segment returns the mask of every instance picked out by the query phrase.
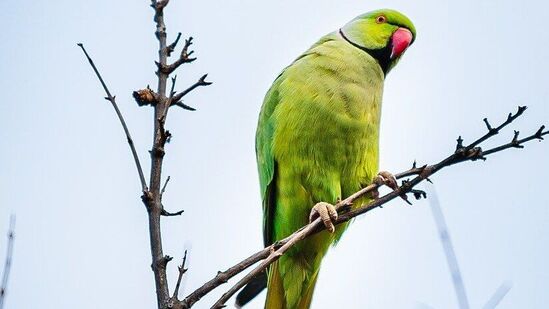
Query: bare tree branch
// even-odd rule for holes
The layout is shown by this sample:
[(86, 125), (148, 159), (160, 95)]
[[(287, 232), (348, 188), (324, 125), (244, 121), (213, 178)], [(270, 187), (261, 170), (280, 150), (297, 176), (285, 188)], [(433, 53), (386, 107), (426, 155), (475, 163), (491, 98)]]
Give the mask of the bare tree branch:
[(82, 43), (76, 44), (81, 48), (84, 53), (101, 84), (107, 95), (106, 100), (110, 101), (116, 113), (123, 128), (135, 162), (141, 184), (142, 190), (143, 192), (147, 190), (147, 186), (143, 171), (141, 165), (134, 143), (128, 128), (115, 100), (115, 96), (111, 95), (111, 94), (98, 70), (90, 56), (88, 54)]
[(158, 62), (160, 65), (157, 72), (158, 80), (157, 94), (158, 100), (154, 106), (154, 133), (153, 146), (151, 152), (150, 191), (144, 196), (143, 201), (148, 210), (150, 246), (151, 246), (152, 266), (154, 274), (158, 307), (159, 309), (166, 308), (170, 298), (166, 271), (166, 267), (171, 258), (164, 255), (163, 251), (160, 220), (162, 215), (163, 208), (161, 198), (161, 176), (163, 160), (165, 154), (164, 147), (169, 135), (164, 126), (167, 117), (168, 107), (168, 100), (166, 96), (168, 75), (159, 68), (166, 65), (168, 55), (166, 26), (164, 20), (164, 9), (170, 0), (156, 1), (158, 0), (151, 0), (151, 6), (154, 10), (154, 20), (156, 24), (156, 36), (159, 44), (158, 51)]
[(168, 45), (167, 40), (166, 26), (164, 20), (164, 9), (168, 4), (170, 0), (151, 0), (151, 6), (154, 11), (154, 20), (156, 27), (155, 35), (158, 41), (158, 51), (157, 70), (158, 84), (156, 92), (148, 87), (132, 93), (139, 106), (152, 106), (154, 110), (154, 122), (153, 145), (150, 151), (151, 159), (151, 166), (149, 183), (148, 187), (132, 140), (128, 129), (115, 101), (115, 97), (111, 95), (103, 79), (82, 44), (78, 44), (82, 49), (107, 94), (107, 98), (112, 104), (118, 116), (126, 134), (139, 174), (142, 186), (142, 200), (147, 209), (149, 222), (149, 235), (152, 261), (151, 265), (154, 275), (158, 309), (177, 308), (179, 301), (174, 304), (169, 292), (166, 271), (167, 264), (173, 258), (163, 254), (160, 220), (162, 216), (177, 216), (182, 214), (183, 210), (172, 213), (165, 210), (162, 204), (162, 196), (169, 180), (169, 176), (161, 189), (162, 164), (165, 153), (165, 145), (169, 142), (171, 134), (165, 127), (169, 106), (174, 105), (190, 110), (195, 110), (180, 101), (182, 97), (199, 86), (204, 86), (212, 83), (205, 81), (206, 74), (193, 86), (177, 95), (175, 91), (176, 76), (172, 78), (172, 88), (167, 94), (167, 82), (170, 74), (182, 64), (193, 61), (197, 58), (190, 58), (194, 51), (188, 51), (192, 43), (192, 38), (186, 39), (179, 58), (173, 64), (168, 65), (167, 60), (176, 47), (181, 37), (181, 32), (177, 36), (175, 41)]
[(14, 241), (15, 219), (15, 215), (10, 215), (10, 221), (8, 233), (8, 241), (7, 246), (6, 257), (3, 271), (2, 280), (0, 288), (0, 309), (4, 309), (4, 304), (7, 287), (8, 283), (9, 275), (11, 269)]
[[(477, 145), (498, 133), (490, 130), (483, 136), (467, 146), (462, 145), (463, 140), (459, 137), (455, 152), (436, 164), (418, 167), (414, 164), (412, 168), (404, 172), (394, 175), (398, 179), (415, 176), (412, 180), (403, 180), (401, 185), (397, 189), (366, 205), (351, 209), (350, 205), (357, 199), (377, 189), (379, 185), (373, 184), (364, 188), (336, 204), (336, 208), (340, 214), (334, 224), (340, 224), (383, 205), (395, 198), (403, 194), (412, 192), (414, 186), (425, 180), (445, 167), (467, 161), (484, 160), (489, 155), (510, 148), (515, 148), (519, 145), (534, 139), (543, 140), (543, 136), (549, 134), (549, 131), (543, 131), (544, 127), (532, 135), (525, 138), (484, 151)], [(188, 308), (210, 291), (255, 263), (263, 260), (260, 264), (238, 282), (221, 297), (211, 308), (222, 308), (226, 301), (253, 278), (259, 274), (275, 261), (297, 242), (325, 229), (319, 217), (316, 220), (301, 228), (289, 236), (258, 252), (220, 274), (186, 297), (182, 302), (183, 307)], [(506, 121), (497, 127), (498, 132), (517, 118), (523, 113), (525, 107), (520, 107), (515, 115), (510, 114)]]

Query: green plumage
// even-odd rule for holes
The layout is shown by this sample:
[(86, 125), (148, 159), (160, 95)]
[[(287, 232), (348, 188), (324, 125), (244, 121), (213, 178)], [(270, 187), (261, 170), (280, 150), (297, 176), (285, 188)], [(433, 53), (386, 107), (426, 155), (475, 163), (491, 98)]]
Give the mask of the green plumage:
[[(266, 95), (260, 115), (256, 138), (256, 148), (264, 215), (264, 239), (266, 245), (285, 237), (307, 223), (312, 206), (321, 201), (333, 204), (371, 183), (378, 171), (378, 140), (384, 76), (400, 58), (389, 59), (391, 36), (398, 28), (403, 27), (415, 34), (415, 30), (411, 22), (397, 11), (381, 10), (359, 16), (341, 29), (322, 38), (281, 73)], [(268, 278), (268, 289), (266, 308), (273, 309), (309, 308), (321, 261), (329, 246), (338, 240), (347, 225), (338, 225), (335, 233), (321, 232), (299, 243), (270, 268)], [(385, 23), (377, 17), (382, 15), (386, 18)], [(368, 201), (364, 199), (354, 204)]]

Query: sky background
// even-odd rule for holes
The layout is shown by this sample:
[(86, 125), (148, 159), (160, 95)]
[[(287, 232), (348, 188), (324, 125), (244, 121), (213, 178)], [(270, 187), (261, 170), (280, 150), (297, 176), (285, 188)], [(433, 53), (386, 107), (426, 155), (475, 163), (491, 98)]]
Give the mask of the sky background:
[[(178, 260), (189, 248), (189, 271), (184, 278), (183, 296), (222, 270), (261, 248), (261, 210), (253, 144), (257, 117), (264, 93), (281, 70), (319, 38), (362, 13), (383, 7), (398, 9), (415, 21), (418, 39), (386, 80), (381, 135), (381, 168), (395, 173), (409, 168), (414, 158), (421, 164), (435, 162), (453, 151), (458, 134), (468, 142), (485, 133), (484, 116), (496, 124), (519, 105), (529, 105), (526, 114), (488, 145), (509, 141), (515, 128), (528, 135), (542, 124), (549, 124), (548, 47), (549, 6), (544, 1), (250, 1), (172, 1), (165, 13), (170, 41), (178, 31), (195, 37), (196, 62), (178, 71), (178, 89), (182, 89), (206, 72), (214, 85), (189, 94), (186, 103), (199, 109), (195, 112), (172, 109), (166, 126), (174, 135), (167, 149), (163, 174), (172, 176), (163, 202), (168, 210), (186, 209), (183, 216), (163, 219), (164, 250)], [(146, 0), (48, 1), (0, 1), (0, 88), (3, 92), (0, 107), (0, 261), (4, 259), (9, 214), (17, 214), (15, 253), (5, 308), (155, 308), (155, 298), (145, 209), (140, 200), (140, 184), (121, 128), (99, 84), (76, 43), (83, 42), (100, 69), (127, 120), (147, 173), (153, 111), (136, 106), (130, 92), (156, 83), (154, 62), (157, 51), (151, 8)], [(547, 189), (549, 143), (530, 142), (523, 150), (510, 150), (481, 161), (452, 167), (432, 177), (450, 230), (472, 308), (481, 308), (501, 283), (510, 281), (513, 287), (498, 308), (545, 308), (549, 302), (549, 197)], [(410, 207), (395, 199), (389, 206), (371, 212), (357, 220), (323, 262), (312, 308), (384, 308), (457, 308), (450, 276), (427, 201)], [(207, 308), (228, 288), (227, 284), (204, 299), (195, 308)], [(168, 268), (172, 288), (176, 279), (176, 262)], [(261, 308), (265, 294), (261, 294), (248, 308)]]

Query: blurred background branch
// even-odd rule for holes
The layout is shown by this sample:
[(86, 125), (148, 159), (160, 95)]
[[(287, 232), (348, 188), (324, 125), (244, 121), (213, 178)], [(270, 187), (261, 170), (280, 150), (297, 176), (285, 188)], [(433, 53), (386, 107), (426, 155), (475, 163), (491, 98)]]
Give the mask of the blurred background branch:
[(468, 299), (462, 276), (459, 267), (446, 222), (439, 203), (438, 196), (433, 186), (430, 191), (430, 196), (429, 200), (432, 213), (446, 258), (451, 276), (459, 307), (461, 309), (468, 309), (470, 308)]
[(492, 296), (484, 306), (483, 309), (493, 309), (497, 307), (501, 301), (507, 294), (511, 288), (512, 287), (511, 283), (507, 282), (503, 282), (494, 293)]
[(10, 221), (8, 233), (8, 238), (6, 256), (2, 276), (2, 280), (0, 288), (0, 309), (4, 308), (6, 293), (8, 285), (8, 280), (12, 262), (13, 251), (14, 241), (15, 219), (15, 215), (12, 214), (10, 217)]

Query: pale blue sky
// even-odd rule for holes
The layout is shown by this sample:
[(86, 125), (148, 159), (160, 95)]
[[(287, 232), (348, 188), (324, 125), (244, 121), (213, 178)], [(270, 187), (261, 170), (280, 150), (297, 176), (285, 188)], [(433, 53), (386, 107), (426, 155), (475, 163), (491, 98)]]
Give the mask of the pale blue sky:
[[(498, 122), (520, 104), (529, 106), (525, 116), (495, 140), (510, 140), (513, 127), (525, 133), (535, 131), (540, 124), (549, 124), (548, 47), (547, 25), (549, 6), (543, 1), (316, 1), (192, 1), (172, 0), (166, 16), (170, 38), (178, 31), (194, 36), (197, 62), (183, 67), (177, 78), (181, 89), (207, 71), (214, 85), (191, 94), (185, 102), (198, 108), (198, 112), (172, 111), (167, 126), (174, 136), (166, 151), (165, 175), (172, 177), (164, 200), (168, 210), (185, 209), (183, 217), (164, 219), (165, 253), (180, 258), (185, 248), (190, 249), (190, 269), (184, 280), (184, 294), (261, 247), (261, 211), (253, 146), (256, 121), (262, 98), (279, 71), (321, 36), (332, 31), (363, 12), (383, 7), (398, 9), (415, 21), (418, 39), (386, 80), (381, 137), (381, 168), (395, 172), (407, 169), (415, 158), (420, 163), (434, 162), (452, 151), (458, 134), (468, 141), (484, 133), (483, 116)], [(151, 142), (151, 109), (136, 107), (130, 92), (155, 82), (154, 63), (157, 49), (149, 1), (1, 1), (0, 2), (0, 87), (3, 91), (0, 107), (0, 259), (4, 258), (6, 232), (10, 213), (17, 213), (17, 239), (6, 308), (154, 308), (155, 299), (148, 244), (146, 213), (139, 197), (139, 183), (123, 133), (105, 96), (76, 43), (83, 42), (94, 58), (127, 118), (143, 162), (148, 162), (147, 150)], [(549, 302), (549, 198), (547, 184), (549, 143), (533, 142), (524, 149), (507, 151), (484, 162), (470, 163), (451, 168), (433, 177), (455, 246), (472, 308), (480, 308), (504, 280), (514, 284), (499, 308), (545, 308)], [(436, 308), (457, 308), (451, 280), (427, 202), (418, 202), (411, 208), (396, 200), (390, 206), (370, 213), (356, 221), (323, 264), (312, 308), (416, 308), (420, 302)], [(228, 285), (205, 298), (196, 308), (208, 308)], [(174, 262), (170, 268), (170, 281), (173, 287), (177, 270)], [(261, 295), (249, 308), (260, 308), (265, 294)]]

